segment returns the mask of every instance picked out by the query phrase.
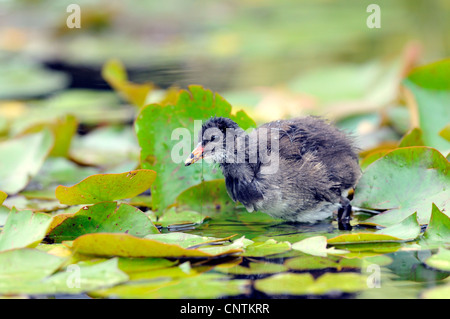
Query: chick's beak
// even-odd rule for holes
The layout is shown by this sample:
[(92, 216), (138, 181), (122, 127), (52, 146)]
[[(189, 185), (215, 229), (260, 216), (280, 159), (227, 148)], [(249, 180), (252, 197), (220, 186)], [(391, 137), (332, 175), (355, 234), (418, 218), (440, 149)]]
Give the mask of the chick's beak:
[(188, 166), (203, 158), (203, 150), (204, 150), (200, 142), (185, 161), (185, 166)]

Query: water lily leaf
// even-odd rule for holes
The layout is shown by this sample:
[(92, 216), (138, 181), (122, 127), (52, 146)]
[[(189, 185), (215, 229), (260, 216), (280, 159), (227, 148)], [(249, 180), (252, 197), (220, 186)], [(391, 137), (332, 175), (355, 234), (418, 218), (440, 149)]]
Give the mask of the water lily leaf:
[(433, 203), (432, 206), (432, 211), (430, 221), (425, 232), (423, 236), (427, 241), (427, 242), (431, 241), (436, 242), (450, 242), (450, 219), (447, 215), (440, 211), (438, 207)]
[(141, 107), (145, 105), (147, 97), (152, 90), (154, 89), (154, 85), (151, 83), (139, 84), (133, 83), (128, 81), (128, 77), (124, 65), (118, 60), (110, 60), (105, 63), (102, 69), (102, 76), (114, 90), (118, 92), (128, 101), (134, 105)]
[[(118, 284), (128, 280), (128, 276), (117, 267), (117, 257), (109, 260), (98, 262), (93, 264), (81, 262), (82, 263), (68, 265), (65, 270), (58, 272), (47, 278), (36, 279), (27, 281), (20, 280), (6, 285), (0, 289), (0, 293), (13, 294), (43, 295), (41, 294), (51, 295), (64, 293), (67, 294), (78, 294), (87, 291)], [(56, 258), (55, 256), (47, 255)]]
[(173, 261), (163, 258), (151, 258), (153, 257), (145, 258), (125, 258), (121, 257), (118, 264), (119, 268), (123, 271), (129, 275), (133, 273), (136, 273), (164, 268), (168, 268), (173, 266), (179, 262)]
[(226, 296), (234, 296), (249, 293), (249, 280), (232, 280), (227, 276), (220, 274), (207, 274), (209, 273), (196, 276), (183, 278), (179, 280), (171, 280), (165, 279), (157, 281), (145, 282), (128, 283), (124, 285), (119, 285), (112, 288), (99, 290), (90, 292), (90, 295), (96, 297), (116, 297), (123, 298), (167, 299), (198, 298), (202, 299), (211, 298), (218, 298)]
[(366, 208), (379, 209), (388, 209), (388, 211), (375, 216), (366, 221), (385, 226), (389, 226), (399, 222), (416, 211), (420, 225), (428, 223), (431, 213), (429, 208), (432, 202), (443, 209), (447, 207), (450, 191), (448, 187), (450, 180), (448, 172), (450, 165), (448, 161), (435, 149), (424, 147), (408, 147), (394, 150), (378, 160), (368, 167), (356, 187), (353, 205)]
[(256, 242), (252, 244), (247, 246), (244, 251), (243, 256), (252, 257), (261, 257), (285, 252), (291, 250), (291, 244), (286, 241), (282, 242), (278, 242), (273, 239), (269, 239), (264, 242)]
[(1, 191), (0, 192), (0, 205), (2, 205), (4, 201), (7, 197), (7, 194), (5, 192)]
[(106, 256), (133, 257), (210, 257), (228, 254), (239, 253), (243, 249), (231, 248), (227, 248), (223, 251), (214, 254), (198, 249), (187, 249), (175, 244), (168, 244), (153, 239), (139, 238), (126, 234), (98, 233), (84, 235), (79, 237), (73, 242), (72, 249), (76, 252), (89, 255)]
[(22, 281), (34, 281), (43, 279), (52, 274), (60, 268), (66, 260), (35, 249), (24, 248), (22, 249), (16, 249), (5, 251), (0, 253), (0, 263), (2, 266), (0, 269), (0, 291), (4, 291), (6, 287), (10, 286), (13, 287)]
[(316, 256), (320, 256), (324, 257), (328, 254), (345, 254), (349, 252), (344, 250), (335, 249), (335, 247), (327, 248), (327, 238), (324, 236), (313, 236), (315, 237), (310, 237), (300, 241), (292, 244), (292, 249), (301, 251), (308, 254)]
[(446, 140), (450, 142), (450, 124), (447, 124), (439, 133), (439, 135), (445, 139)]
[(334, 291), (351, 293), (363, 290), (367, 288), (366, 277), (360, 274), (354, 273), (326, 273), (315, 280), (311, 274), (307, 273), (302, 274), (282, 273), (267, 278), (261, 279), (255, 281), (255, 288), (267, 294), (280, 295), (321, 295)]
[(444, 271), (450, 272), (450, 250), (441, 247), (438, 252), (438, 253), (433, 255), (424, 261), (430, 267)]
[(177, 211), (174, 209), (169, 209), (164, 212), (162, 216), (158, 218), (157, 224), (161, 225), (163, 227), (167, 227), (172, 225), (195, 224), (201, 224), (207, 217), (198, 212), (194, 211)]
[(64, 240), (73, 240), (82, 235), (92, 233), (108, 232), (113, 233), (127, 233), (139, 237), (143, 237), (146, 235), (160, 233), (157, 229), (146, 215), (137, 208), (127, 204), (121, 204), (119, 205), (115, 202), (104, 202), (89, 206), (85, 206), (76, 213), (68, 215), (65, 219), (52, 229), (48, 235), (48, 238), (56, 242), (61, 242)]
[(446, 284), (446, 285), (437, 286), (437, 287), (429, 289), (422, 293), (422, 297), (426, 299), (449, 299), (450, 293), (450, 284)]
[(49, 155), (56, 157), (67, 157), (69, 153), (70, 144), (73, 137), (76, 132), (78, 126), (78, 122), (75, 116), (68, 114), (67, 114), (55, 119), (51, 122), (39, 123), (32, 125), (20, 133), (20, 135), (35, 133), (47, 128), (51, 131), (54, 137), (54, 144), (51, 151)]
[(287, 267), (281, 264), (272, 263), (264, 262), (250, 262), (247, 266), (237, 265), (230, 267), (225, 268), (219, 267), (215, 267), (214, 270), (223, 273), (237, 275), (251, 275), (270, 274), (283, 272), (287, 270)]
[(136, 118), (135, 128), (141, 150), (140, 158), (142, 167), (146, 169), (152, 169), (158, 172), (158, 177), (151, 187), (154, 209), (162, 210), (174, 202), (178, 195), (190, 187), (199, 183), (203, 180), (210, 180), (224, 178), (217, 168), (213, 169), (210, 165), (203, 167), (204, 163), (198, 163), (189, 167), (184, 167), (184, 162), (197, 142), (197, 135), (203, 121), (213, 116), (225, 116), (234, 120), (244, 129), (255, 126), (254, 121), (242, 113), (237, 117), (231, 114), (231, 105), (220, 96), (198, 86), (190, 86), (188, 91), (181, 90), (176, 105), (162, 105), (154, 104), (144, 107)]
[(283, 264), (290, 269), (302, 271), (318, 270), (322, 270), (330, 268), (332, 269), (336, 269), (339, 271), (343, 269), (360, 269), (364, 267), (364, 265), (371, 264), (383, 265), (387, 265), (391, 263), (392, 259), (388, 257), (383, 255), (379, 256), (372, 256), (360, 258), (347, 258), (348, 254), (343, 257), (331, 256), (325, 257), (313, 256), (306, 255), (287, 259)]
[(425, 144), (422, 137), (422, 130), (419, 128), (413, 128), (403, 136), (403, 137), (399, 143), (398, 147), (402, 147), (421, 146), (425, 146)]
[(2, 158), (2, 164), (0, 167), (0, 189), (9, 194), (14, 194), (26, 187), (31, 178), (37, 174), (53, 145), (53, 137), (49, 130), (46, 129), (38, 133), (26, 135), (18, 138), (8, 140), (0, 143), (0, 158)]
[(331, 245), (335, 245), (363, 243), (388, 242), (399, 242), (403, 240), (400, 238), (385, 234), (371, 233), (353, 233), (351, 234), (345, 234), (334, 237), (327, 240), (327, 243)]
[(403, 240), (412, 240), (416, 238), (421, 233), (421, 228), (417, 220), (417, 213), (414, 213), (399, 223), (380, 230), (375, 233), (380, 234), (384, 234), (400, 238)]
[(446, 59), (440, 61), (416, 68), (409, 75), (402, 83), (412, 92), (414, 97), (419, 119), (419, 125), (423, 132), (423, 139), (426, 145), (430, 146), (442, 151), (448, 151), (450, 148), (450, 142), (438, 134), (448, 123), (450, 116), (450, 84), (450, 80), (448, 76), (448, 71), (450, 67), (450, 59)]
[(199, 212), (208, 212), (208, 214), (214, 213), (231, 211), (236, 207), (236, 203), (231, 199), (227, 192), (224, 179), (217, 180), (205, 181), (197, 185), (192, 186), (184, 191), (176, 198), (175, 203), (178, 210), (181, 209), (193, 210)]
[(230, 240), (233, 236), (231, 236), (224, 238), (205, 237), (187, 233), (177, 232), (171, 232), (167, 233), (155, 235), (148, 235), (144, 237), (150, 239), (159, 241), (163, 243), (172, 244), (176, 244), (184, 248), (192, 248), (195, 246), (204, 245), (214, 243), (226, 242)]
[(93, 204), (106, 201), (110, 201), (133, 197), (147, 190), (156, 178), (156, 172), (145, 169), (140, 169), (118, 174), (98, 174), (90, 176), (74, 186), (68, 187), (60, 185), (56, 190), (56, 196), (62, 204), (72, 205), (81, 204)]
[(2, 232), (0, 235), (0, 251), (7, 250), (15, 248), (34, 247), (39, 244), (44, 237), (51, 223), (52, 217), (43, 213), (35, 213), (31, 211), (19, 211), (13, 208), (9, 214)]

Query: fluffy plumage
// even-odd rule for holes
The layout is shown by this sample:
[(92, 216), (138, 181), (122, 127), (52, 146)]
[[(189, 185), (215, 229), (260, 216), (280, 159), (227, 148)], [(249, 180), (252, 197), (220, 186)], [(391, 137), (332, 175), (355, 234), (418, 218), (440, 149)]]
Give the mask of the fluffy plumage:
[(231, 198), (242, 203), (250, 211), (258, 210), (275, 217), (295, 222), (314, 222), (329, 217), (335, 209), (348, 210), (346, 196), (348, 190), (355, 186), (361, 174), (355, 149), (349, 136), (324, 120), (316, 117), (308, 117), (286, 120), (281, 120), (267, 123), (248, 133), (243, 130), (229, 118), (215, 117), (204, 123), (198, 137), (203, 150), (203, 157), (219, 164), (225, 177), (226, 187)]

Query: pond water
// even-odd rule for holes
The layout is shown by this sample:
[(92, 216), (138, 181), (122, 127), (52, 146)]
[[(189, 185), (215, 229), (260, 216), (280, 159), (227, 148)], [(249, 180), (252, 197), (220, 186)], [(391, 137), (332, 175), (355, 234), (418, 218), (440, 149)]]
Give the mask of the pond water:
[[(237, 296), (241, 298), (362, 298), (367, 299), (390, 298), (394, 299), (417, 298), (426, 290), (440, 285), (450, 274), (429, 267), (423, 262), (432, 255), (432, 250), (418, 248), (415, 241), (405, 243), (388, 243), (343, 245), (339, 247), (351, 252), (340, 257), (329, 255), (325, 257), (313, 257), (298, 251), (292, 250), (282, 253), (256, 257), (242, 257), (229, 261), (236, 264), (228, 273), (233, 275), (232, 279), (248, 279), (252, 281), (251, 290), (246, 294)], [(256, 242), (262, 242), (268, 239), (274, 239), (278, 242), (288, 241), (294, 243), (309, 237), (318, 236), (332, 237), (350, 232), (338, 230), (336, 221), (328, 220), (314, 224), (295, 224), (279, 222), (268, 222), (269, 218), (264, 219), (264, 215), (260, 215), (264, 220), (258, 221), (251, 218), (251, 214), (243, 213), (240, 218), (214, 218), (196, 228), (182, 231), (198, 235), (223, 238), (232, 235), (243, 236)], [(254, 288), (255, 281), (277, 274), (270, 269), (274, 263), (280, 265), (288, 266), (285, 272), (298, 274), (309, 273), (316, 279), (327, 273), (357, 273), (366, 276), (366, 286), (352, 293), (331, 290), (323, 294), (279, 294), (264, 293)], [(249, 267), (251, 263), (259, 263), (259, 273), (243, 274), (239, 266)], [(352, 232), (368, 232), (370, 228), (355, 226)], [(368, 218), (365, 214), (355, 215), (354, 220)], [(335, 262), (341, 266), (335, 267)], [(210, 272), (216, 272), (213, 268)], [(371, 262), (360, 262), (364, 260)]]

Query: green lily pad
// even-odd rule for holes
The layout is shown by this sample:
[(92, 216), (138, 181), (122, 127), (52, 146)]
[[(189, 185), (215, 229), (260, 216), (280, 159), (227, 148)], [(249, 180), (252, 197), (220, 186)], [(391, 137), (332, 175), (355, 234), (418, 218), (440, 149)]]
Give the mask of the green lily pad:
[(450, 299), (450, 284), (445, 284), (447, 285), (443, 285), (433, 288), (429, 289), (424, 292), (423, 291), (422, 297), (426, 299)]
[(356, 187), (353, 205), (366, 208), (379, 209), (385, 209), (389, 210), (366, 220), (369, 222), (385, 226), (396, 224), (416, 211), (420, 224), (427, 224), (430, 218), (430, 207), (433, 202), (442, 209), (446, 209), (450, 195), (450, 190), (448, 186), (450, 182), (450, 176), (448, 172), (450, 165), (448, 161), (435, 149), (424, 147), (408, 147), (394, 150), (378, 160), (368, 167)]
[(432, 256), (425, 260), (426, 265), (430, 266), (430, 267), (444, 271), (450, 272), (450, 250), (444, 248), (440, 248), (437, 254), (432, 255)]
[(425, 144), (422, 137), (422, 130), (419, 128), (413, 128), (403, 136), (403, 137), (399, 143), (398, 147), (402, 147), (421, 146), (425, 146)]
[(236, 203), (231, 199), (227, 192), (224, 179), (217, 180), (205, 181), (197, 185), (191, 187), (182, 192), (176, 199), (175, 202), (177, 209), (193, 210), (199, 212), (208, 212), (208, 214), (215, 213), (232, 211), (236, 207)]
[(58, 225), (52, 229), (47, 237), (56, 242), (61, 242), (64, 240), (73, 240), (82, 235), (92, 233), (108, 232), (111, 233), (126, 233), (138, 237), (143, 237), (149, 234), (159, 234), (158, 230), (144, 213), (137, 208), (127, 204), (122, 204), (118, 205), (116, 202), (104, 202), (89, 206), (85, 206), (76, 213), (66, 218)]
[(188, 249), (176, 244), (168, 244), (153, 239), (141, 238), (136, 237), (126, 234), (99, 233), (83, 235), (79, 237), (73, 242), (72, 249), (76, 252), (88, 255), (105, 256), (134, 257), (210, 257), (238, 253), (242, 252), (242, 249), (231, 247), (222, 247), (225, 249), (215, 249), (212, 253), (203, 251), (202, 249)]
[(427, 242), (450, 242), (450, 218), (445, 214), (441, 212), (437, 206), (433, 203), (432, 207), (432, 211), (430, 221), (425, 232), (423, 236)]
[(111, 201), (121, 199), (134, 197), (150, 188), (150, 186), (156, 178), (156, 174), (153, 170), (142, 169), (118, 174), (98, 174), (90, 176), (74, 186), (68, 187), (60, 185), (56, 190), (56, 196), (62, 204), (72, 205), (81, 204), (93, 204), (106, 201)]
[(287, 267), (282, 264), (271, 263), (267, 262), (251, 262), (246, 266), (237, 265), (230, 267), (215, 267), (215, 271), (228, 274), (239, 275), (251, 275), (270, 274), (283, 272), (287, 270)]
[(144, 106), (148, 95), (154, 89), (154, 85), (150, 83), (142, 84), (138, 84), (129, 82), (127, 74), (124, 65), (120, 61), (116, 60), (110, 60), (105, 63), (102, 69), (102, 76), (114, 90), (120, 93), (126, 100), (139, 107)]
[(34, 281), (41, 280), (49, 276), (58, 270), (62, 266), (65, 261), (65, 259), (34, 249), (24, 248), (22, 249), (16, 249), (5, 251), (0, 253), (0, 263), (2, 266), (0, 269), (0, 291), (4, 291), (5, 287), (13, 287), (18, 283), (24, 281)]
[(219, 274), (202, 274), (194, 277), (188, 277), (178, 280), (163, 279), (158, 281), (129, 283), (108, 289), (94, 291), (89, 294), (95, 297), (116, 297), (123, 298), (168, 299), (197, 298), (203, 299), (210, 298), (218, 298), (226, 296), (234, 296), (249, 293), (249, 280), (232, 280), (227, 276)]
[(178, 211), (174, 209), (169, 209), (164, 212), (162, 216), (158, 218), (157, 224), (161, 225), (162, 227), (166, 227), (175, 225), (192, 224), (202, 224), (207, 217), (196, 211)]
[(446, 140), (439, 133), (448, 123), (450, 116), (450, 83), (448, 72), (450, 68), (450, 59), (446, 59), (416, 68), (409, 75), (403, 82), (403, 83), (413, 94), (417, 108), (420, 126), (423, 132), (423, 139), (426, 145), (430, 146), (442, 151), (446, 151), (450, 150), (450, 142)]
[(313, 236), (315, 237), (310, 237), (302, 240), (298, 242), (292, 244), (292, 249), (301, 251), (308, 254), (316, 256), (320, 256), (324, 257), (328, 254), (345, 254), (349, 252), (344, 250), (335, 249), (335, 247), (327, 248), (327, 238), (324, 236)]
[(417, 213), (414, 213), (399, 223), (380, 230), (375, 233), (380, 234), (384, 234), (400, 238), (403, 240), (412, 240), (417, 238), (421, 232), (421, 228), (417, 220)]
[(8, 294), (51, 295), (64, 293), (67, 294), (77, 294), (92, 290), (115, 285), (124, 282), (128, 280), (128, 276), (117, 267), (118, 262), (117, 257), (109, 260), (98, 262), (93, 264), (81, 262), (82, 263), (68, 265), (66, 269), (56, 273), (49, 277), (25, 281), (21, 280), (8, 284), (2, 287), (0, 283), (0, 293)]
[(19, 211), (14, 208), (10, 211), (3, 230), (0, 236), (0, 251), (12, 249), (16, 248), (33, 247), (37, 246), (43, 239), (51, 223), (52, 219), (49, 215), (42, 213), (36, 213), (27, 210), (23, 211)]
[(336, 292), (351, 293), (363, 290), (367, 288), (366, 277), (360, 274), (354, 273), (326, 273), (315, 280), (311, 274), (307, 273), (302, 274), (282, 273), (267, 278), (261, 279), (255, 281), (255, 289), (263, 292), (267, 294), (280, 295), (321, 295), (332, 292)]
[(171, 232), (169, 233), (153, 235), (148, 235), (144, 238), (152, 239), (163, 243), (172, 244), (176, 244), (184, 248), (191, 248), (195, 246), (204, 245), (215, 243), (225, 242), (229, 241), (232, 236), (224, 238), (219, 238), (200, 236), (192, 234), (179, 232)]
[(49, 130), (46, 129), (38, 133), (26, 135), (18, 138), (8, 140), (0, 143), (0, 158), (2, 158), (2, 164), (0, 167), (0, 189), (9, 194), (15, 194), (24, 188), (28, 184), (32, 177), (36, 175), (43, 164), (45, 159), (53, 146), (53, 137)]
[(282, 242), (278, 242), (273, 239), (269, 239), (264, 242), (256, 242), (247, 246), (244, 251), (243, 256), (252, 257), (262, 257), (282, 253), (291, 250), (291, 244), (286, 241)]
[(151, 258), (153, 257), (145, 258), (125, 258), (121, 257), (118, 264), (119, 268), (123, 271), (129, 275), (135, 273), (152, 270), (168, 268), (174, 266), (178, 261), (173, 261), (163, 258)]
[(206, 120), (212, 116), (225, 116), (234, 120), (244, 129), (255, 126), (255, 122), (243, 113), (235, 116), (231, 115), (232, 106), (220, 96), (198, 86), (190, 86), (188, 91), (181, 90), (176, 105), (162, 105), (154, 104), (144, 107), (136, 118), (135, 128), (141, 150), (140, 158), (142, 167), (146, 169), (152, 169), (158, 172), (158, 177), (151, 189), (152, 193), (154, 209), (161, 210), (174, 203), (178, 195), (190, 187), (199, 183), (203, 180), (210, 180), (224, 178), (219, 170), (210, 166), (202, 168), (204, 163), (198, 163), (189, 167), (184, 167), (184, 162), (196, 144), (202, 120)]

